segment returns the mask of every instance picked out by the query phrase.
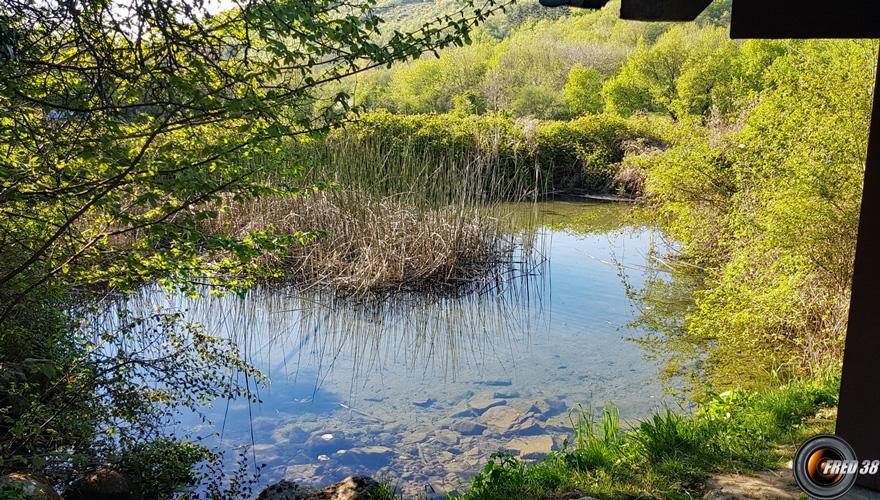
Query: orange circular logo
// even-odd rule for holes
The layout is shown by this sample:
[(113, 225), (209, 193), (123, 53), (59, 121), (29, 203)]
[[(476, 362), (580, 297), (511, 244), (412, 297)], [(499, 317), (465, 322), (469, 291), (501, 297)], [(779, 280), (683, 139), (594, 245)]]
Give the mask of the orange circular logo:
[(818, 435), (807, 440), (798, 449), (793, 460), (793, 471), (794, 477), (799, 487), (812, 498), (819, 500), (829, 500), (841, 497), (855, 484), (859, 471), (859, 462), (851, 446), (842, 438), (832, 435)]

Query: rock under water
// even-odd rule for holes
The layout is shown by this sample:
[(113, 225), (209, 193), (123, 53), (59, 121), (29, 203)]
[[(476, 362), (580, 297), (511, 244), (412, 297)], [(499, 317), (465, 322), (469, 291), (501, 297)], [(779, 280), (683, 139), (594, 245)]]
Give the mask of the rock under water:
[(258, 495), (257, 500), (353, 500), (367, 498), (377, 491), (380, 486), (378, 482), (371, 478), (364, 476), (349, 476), (341, 481), (318, 490), (311, 488), (303, 487), (292, 481), (283, 480), (268, 487)]

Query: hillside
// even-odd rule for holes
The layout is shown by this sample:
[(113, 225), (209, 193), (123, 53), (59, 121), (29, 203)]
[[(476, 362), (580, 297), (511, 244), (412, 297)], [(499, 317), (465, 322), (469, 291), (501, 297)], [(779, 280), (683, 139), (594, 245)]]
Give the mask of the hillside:
[[(411, 29), (415, 28), (439, 15), (452, 13), (462, 8), (463, 3), (459, 0), (379, 0), (376, 4), (375, 10), (393, 29)], [(510, 31), (528, 21), (544, 19), (557, 19), (568, 14), (569, 9), (551, 9), (543, 7), (535, 0), (526, 0), (513, 3), (505, 12), (497, 15), (488, 21), (483, 31), (496, 38), (502, 38), (508, 35)]]

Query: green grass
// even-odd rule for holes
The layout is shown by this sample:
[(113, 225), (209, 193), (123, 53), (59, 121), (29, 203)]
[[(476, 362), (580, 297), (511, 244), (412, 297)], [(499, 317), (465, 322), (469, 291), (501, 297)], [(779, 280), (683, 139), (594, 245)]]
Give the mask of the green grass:
[(793, 453), (792, 446), (812, 434), (832, 431), (833, 420), (816, 417), (818, 409), (836, 406), (840, 377), (828, 376), (757, 391), (730, 391), (710, 397), (692, 414), (681, 414), (665, 409), (625, 431), (621, 429), (618, 412), (612, 405), (606, 405), (598, 417), (581, 407), (573, 415), (574, 435), (571, 444), (538, 462), (527, 464), (507, 454), (495, 454), (482, 472), (473, 479), (470, 490), (457, 498), (465, 499), (552, 498), (567, 492), (579, 492), (600, 498), (683, 498), (700, 496), (705, 480), (713, 474), (728, 472), (745, 473), (779, 468)]
[(366, 500), (396, 500), (399, 498), (396, 491), (392, 485), (386, 482), (382, 482), (376, 490), (367, 494), (366, 496)]

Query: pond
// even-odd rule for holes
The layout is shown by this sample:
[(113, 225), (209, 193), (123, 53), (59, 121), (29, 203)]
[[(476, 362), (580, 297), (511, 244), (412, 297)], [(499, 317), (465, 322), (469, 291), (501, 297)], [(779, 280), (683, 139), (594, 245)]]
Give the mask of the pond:
[[(631, 325), (636, 311), (627, 293), (627, 286), (638, 288), (646, 277), (650, 250), (662, 241), (657, 230), (632, 222), (631, 207), (625, 204), (555, 201), (508, 207), (518, 221), (525, 212), (537, 218), (537, 243), (531, 259), (524, 258), (519, 272), (492, 289), (452, 297), (398, 296), (379, 302), (351, 302), (327, 292), (277, 288), (255, 290), (243, 299), (231, 296), (190, 301), (174, 299), (175, 307), (186, 309), (187, 318), (203, 323), (212, 334), (234, 339), (247, 358), (271, 378), (271, 384), (260, 391), (261, 404), (238, 401), (219, 402), (207, 412), (211, 424), (185, 415), (178, 433), (204, 436), (209, 447), (232, 450), (248, 446), (248, 456), (265, 465), (259, 482), (266, 484), (285, 478), (312, 485), (328, 484), (351, 474), (365, 474), (391, 481), (408, 496), (463, 489), (495, 451), (506, 450), (525, 459), (535, 459), (560, 446), (571, 434), (570, 410), (578, 405), (595, 409), (612, 400), (625, 422), (644, 417), (661, 405), (664, 388), (657, 379), (658, 367), (646, 359), (640, 346), (628, 340), (643, 333)], [(168, 300), (157, 293), (140, 297), (154, 306)]]

